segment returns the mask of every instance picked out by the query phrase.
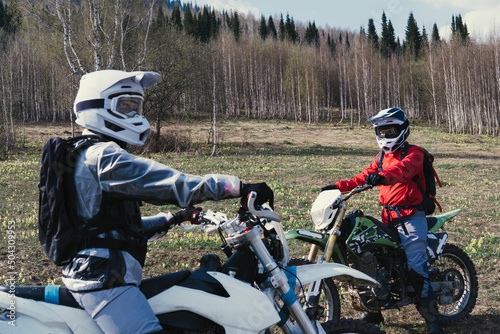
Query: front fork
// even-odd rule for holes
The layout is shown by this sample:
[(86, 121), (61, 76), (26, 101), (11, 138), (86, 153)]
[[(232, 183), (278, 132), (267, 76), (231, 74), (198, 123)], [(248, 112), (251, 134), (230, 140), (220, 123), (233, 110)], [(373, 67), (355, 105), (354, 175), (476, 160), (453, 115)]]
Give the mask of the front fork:
[[(345, 214), (347, 210), (347, 203), (343, 202), (339, 208), (336, 215), (334, 224), (332, 228), (329, 233), (330, 235), (326, 244), (324, 253), (318, 257), (319, 246), (315, 244), (312, 245), (308, 256), (309, 261), (318, 263), (318, 264), (330, 262), (334, 251), (334, 247), (336, 243), (337, 237), (341, 234), (340, 232), (341, 224), (344, 218)], [(306, 296), (307, 303), (307, 307), (313, 307), (317, 306), (319, 302), (319, 298), (321, 291), (322, 281), (320, 280), (312, 283), (311, 284)]]
[[(255, 226), (255, 227), (246, 232), (246, 237), (261, 263), (269, 275), (269, 281), (275, 289), (277, 289), (280, 293), (280, 297), (285, 305), (289, 310), (296, 322), (299, 326), (302, 333), (314, 334), (319, 333), (325, 333), (320, 325), (316, 329), (316, 324), (309, 318), (298, 300), (293, 288), (290, 287), (287, 276), (274, 260), (259, 236), (262, 230), (259, 226)], [(285, 324), (283, 327), (286, 332), (297, 332), (289, 325)]]

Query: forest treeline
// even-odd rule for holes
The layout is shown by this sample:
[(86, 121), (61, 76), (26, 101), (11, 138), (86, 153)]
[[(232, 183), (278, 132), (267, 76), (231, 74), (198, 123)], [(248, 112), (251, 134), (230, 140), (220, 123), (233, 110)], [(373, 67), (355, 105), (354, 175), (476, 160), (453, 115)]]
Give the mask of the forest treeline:
[(396, 37), (391, 21), (386, 16), (370, 19), (366, 27), (360, 22), (360, 31), (315, 26), (315, 22), (297, 23), (287, 14), (276, 17), (255, 17), (234, 12), (217, 12), (208, 7), (200, 7), (178, 1), (102, 0), (12, 0), (0, 2), (0, 141), (6, 151), (16, 143), (16, 125), (29, 122), (73, 120), (72, 108), (80, 77), (87, 72), (104, 69), (137, 70), (153, 70), (162, 74), (163, 80), (148, 91), (146, 113), (158, 135), (163, 124), (171, 119), (184, 117), (193, 111), (210, 114), (215, 124), (217, 118), (243, 116), (264, 119), (287, 119), (305, 122), (329, 121), (362, 124), (378, 110), (393, 106), (401, 106), (412, 119), (447, 128), (449, 132), (500, 135), (500, 39), (493, 34), (488, 40), (477, 41), (471, 38), (461, 16), (451, 16), (452, 36), (447, 40), (440, 38), (436, 24), (428, 34), (426, 27), (419, 27), (416, 18), (410, 12), (403, 42)]

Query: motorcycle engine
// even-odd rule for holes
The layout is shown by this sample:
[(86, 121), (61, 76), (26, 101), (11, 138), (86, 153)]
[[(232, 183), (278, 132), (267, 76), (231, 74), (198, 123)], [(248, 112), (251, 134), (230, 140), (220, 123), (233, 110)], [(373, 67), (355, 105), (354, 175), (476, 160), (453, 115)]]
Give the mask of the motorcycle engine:
[(372, 252), (368, 251), (364, 252), (361, 258), (354, 262), (354, 267), (364, 273), (371, 277), (376, 277), (377, 275), (377, 269), (378, 263), (377, 259)]
[(358, 310), (365, 311), (371, 311), (378, 310), (386, 304), (389, 298), (391, 289), (390, 280), (391, 279), (389, 270), (385, 267), (383, 263), (380, 263), (378, 257), (372, 251), (365, 251), (362, 255), (362, 257), (357, 259), (351, 259), (354, 268), (376, 279), (381, 285), (381, 287), (374, 287), (370, 288), (366, 287), (357, 287), (352, 291), (350, 293), (351, 300)]

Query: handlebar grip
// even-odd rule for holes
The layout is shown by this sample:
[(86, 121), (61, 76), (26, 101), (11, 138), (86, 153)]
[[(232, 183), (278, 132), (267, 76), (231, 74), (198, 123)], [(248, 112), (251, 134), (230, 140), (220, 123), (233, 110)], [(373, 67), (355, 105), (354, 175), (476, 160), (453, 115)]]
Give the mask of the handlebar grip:
[(199, 221), (201, 213), (201, 210), (194, 210), (190, 218), (190, 222), (195, 225), (199, 225), (201, 222)]

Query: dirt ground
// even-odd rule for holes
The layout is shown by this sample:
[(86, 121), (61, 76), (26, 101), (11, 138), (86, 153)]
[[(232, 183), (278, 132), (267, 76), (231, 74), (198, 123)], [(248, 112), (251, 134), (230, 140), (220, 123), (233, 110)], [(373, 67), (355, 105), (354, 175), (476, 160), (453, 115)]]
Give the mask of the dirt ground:
[[(446, 206), (461, 205), (467, 208), (456, 223), (450, 227), (450, 239), (463, 248), (468, 247), (473, 239), (485, 238), (484, 245), (467, 250), (476, 265), (479, 282), (479, 297), (471, 316), (459, 323), (446, 328), (446, 334), (485, 333), (500, 333), (500, 294), (497, 287), (500, 282), (500, 269), (498, 263), (500, 232), (499, 216), (500, 186), (500, 139), (483, 136), (459, 135), (448, 134), (444, 131), (423, 127), (412, 128), (411, 142), (419, 145), (434, 153), (439, 166), (439, 175), (449, 185), (440, 191)], [(220, 122), (220, 149), (223, 155), (225, 149), (238, 147), (241, 154), (252, 154), (261, 148), (269, 148), (278, 150), (303, 148), (322, 149), (333, 148), (352, 153), (353, 165), (364, 154), (376, 154), (378, 150), (373, 131), (370, 127), (357, 127), (351, 128), (345, 125), (325, 124), (308, 124), (290, 122), (230, 120)], [(388, 333), (408, 333), (413, 334), (426, 332), (423, 320), (411, 306), (394, 311), (385, 312), (385, 323), (384, 330)], [(67, 125), (26, 126), (17, 137), (20, 142), (24, 138), (42, 143), (47, 139), (56, 135), (66, 137), (71, 136), (71, 127)], [(170, 125), (169, 128), (188, 134), (191, 140), (203, 143), (207, 141), (210, 127), (209, 120), (195, 123), (182, 125)], [(306, 173), (300, 176), (300, 183), (322, 186), (327, 180), (314, 180)], [(168, 249), (168, 257), (180, 263), (186, 256), (185, 251), (181, 250), (176, 253)], [(45, 274), (57, 276), (57, 270), (52, 268)], [(324, 159), (312, 154), (304, 159)], [(35, 272), (32, 277), (41, 277)], [(192, 154), (206, 154), (199, 151)], [(76, 129), (76, 135), (82, 129)], [(162, 254), (159, 250), (156, 257)]]

